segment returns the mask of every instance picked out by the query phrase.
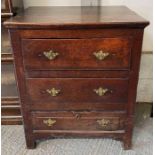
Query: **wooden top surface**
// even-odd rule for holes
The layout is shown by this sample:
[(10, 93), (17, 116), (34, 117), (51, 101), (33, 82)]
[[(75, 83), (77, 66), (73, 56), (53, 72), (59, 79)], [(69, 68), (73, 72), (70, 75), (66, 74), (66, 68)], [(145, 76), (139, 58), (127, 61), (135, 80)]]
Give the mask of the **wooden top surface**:
[(22, 13), (12, 18), (4, 23), (6, 27), (11, 28), (63, 28), (61, 29), (70, 28), (94, 28), (115, 27), (144, 27), (150, 23), (144, 19), (131, 10), (124, 6), (114, 6), (92, 7), (84, 7), (72, 6), (70, 7), (31, 7), (27, 9)]

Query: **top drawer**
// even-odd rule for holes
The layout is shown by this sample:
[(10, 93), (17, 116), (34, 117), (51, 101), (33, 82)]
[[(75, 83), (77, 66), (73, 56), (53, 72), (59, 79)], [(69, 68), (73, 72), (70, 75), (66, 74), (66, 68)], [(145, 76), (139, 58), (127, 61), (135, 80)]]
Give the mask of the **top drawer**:
[(111, 38), (77, 39), (23, 39), (22, 42), (23, 56), (25, 67), (26, 69), (35, 70), (64, 70), (69, 69), (73, 70), (77, 69), (82, 70), (88, 69), (92, 70), (97, 69), (129, 69), (130, 65), (130, 57), (132, 42), (130, 37), (126, 37), (118, 38)]

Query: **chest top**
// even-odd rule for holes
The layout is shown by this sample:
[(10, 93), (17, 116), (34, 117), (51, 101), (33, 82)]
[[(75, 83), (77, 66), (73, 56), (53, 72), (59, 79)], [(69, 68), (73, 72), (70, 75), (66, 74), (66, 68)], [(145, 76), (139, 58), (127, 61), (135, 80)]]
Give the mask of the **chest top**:
[(51, 28), (56, 29), (54, 28), (68, 29), (73, 28), (71, 29), (84, 28), (100, 28), (113, 27), (111, 28), (120, 27), (144, 27), (150, 23), (144, 19), (131, 10), (124, 6), (114, 6), (92, 7), (83, 7), (73, 6), (71, 7), (31, 7), (27, 9), (22, 13), (11, 19), (6, 22), (5, 23), (6, 27), (11, 28), (37, 28), (35, 29), (44, 28)]

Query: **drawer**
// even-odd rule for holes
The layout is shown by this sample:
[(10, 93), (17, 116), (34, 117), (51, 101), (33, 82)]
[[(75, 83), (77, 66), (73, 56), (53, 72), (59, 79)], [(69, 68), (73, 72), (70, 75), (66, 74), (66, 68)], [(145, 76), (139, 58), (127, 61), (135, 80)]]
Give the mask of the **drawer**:
[(96, 112), (77, 112), (71, 111), (73, 112), (33, 112), (32, 115), (33, 129), (36, 130), (87, 130), (91, 131), (96, 130), (111, 131), (118, 130), (122, 130), (124, 129), (125, 115), (122, 111), (122, 113), (116, 113)]
[(78, 104), (81, 106), (88, 103), (101, 103), (99, 104), (108, 103), (127, 103), (128, 89), (128, 80), (126, 79), (114, 79), (94, 78), (30, 78), (26, 80), (27, 91), (30, 101), (28, 102), (35, 104), (40, 104), (44, 105), (53, 103), (63, 105), (63, 104), (67, 105), (67, 103), (71, 103)]
[(71, 69), (69, 70), (78, 69), (88, 69), (92, 70), (97, 69), (129, 69), (130, 65), (130, 58), (132, 42), (130, 37), (123, 37), (121, 38), (111, 38), (89, 39), (23, 39), (22, 42), (23, 56), (25, 67), (26, 69), (35, 70), (64, 70)]

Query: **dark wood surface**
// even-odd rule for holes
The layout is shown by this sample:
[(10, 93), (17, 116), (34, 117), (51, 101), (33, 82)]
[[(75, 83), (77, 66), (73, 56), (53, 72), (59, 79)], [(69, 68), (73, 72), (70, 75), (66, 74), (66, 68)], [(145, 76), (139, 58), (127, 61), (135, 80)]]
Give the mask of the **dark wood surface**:
[[(95, 104), (96, 103), (104, 104), (109, 103), (122, 103), (126, 104), (127, 102), (128, 86), (128, 80), (124, 79), (115, 79), (91, 78), (73, 78), (75, 79), (69, 78), (64, 78), (46, 79), (48, 78), (41, 79), (37, 78), (39, 79), (33, 78), (35, 79), (27, 79), (26, 82), (27, 89), (27, 93), (31, 102), (37, 104), (41, 103), (43, 104), (42, 109), (43, 107), (43, 110), (47, 103), (48, 104), (52, 104), (52, 102), (60, 104), (72, 102), (76, 104), (82, 104), (89, 103), (91, 102)], [(104, 96), (100, 96), (94, 92), (94, 89), (98, 89), (101, 87), (105, 89), (108, 89), (107, 94), (106, 92)], [(48, 93), (46, 91), (47, 89), (51, 89), (54, 88), (61, 91), (60, 92), (57, 96), (52, 96)], [(69, 111), (70, 107), (68, 107)], [(64, 109), (59, 109), (62, 110)]]
[(2, 21), (3, 21), (10, 18), (11, 17), (17, 14), (22, 10), (23, 10), (23, 1), (21, 0), (2, 0), (1, 5), (1, 13)]
[[(130, 38), (124, 37), (122, 38), (110, 38), (94, 39), (96, 38), (88, 39), (27, 39), (22, 41), (23, 52), (25, 64), (25, 69), (35, 70), (39, 69), (40, 70), (53, 70), (62, 69), (60, 70), (69, 69), (71, 70), (78, 69), (126, 69), (130, 67), (130, 54), (132, 43), (132, 39)], [(96, 53), (102, 50), (104, 52), (109, 53), (109, 56), (103, 60), (99, 60), (95, 57), (94, 52)], [(42, 53), (46, 52), (49, 52), (51, 50), (59, 54), (54, 60), (50, 60)]]
[(7, 63), (5, 64), (11, 63), (12, 65), (13, 61), (13, 57), (12, 53), (2, 53), (1, 56), (1, 62), (3, 63)]
[[(50, 112), (46, 113), (42, 112), (33, 112), (32, 115), (32, 119), (34, 130), (76, 130), (91, 131), (111, 131), (124, 130), (124, 123), (125, 125), (124, 119), (125, 121), (124, 113), (111, 113), (95, 112), (91, 111), (93, 112)], [(99, 123), (100, 119), (101, 121), (103, 119), (108, 120), (111, 122), (106, 126), (101, 126)], [(55, 121), (55, 122), (52, 126), (48, 126), (44, 121), (48, 120), (49, 118)]]
[(10, 28), (35, 28), (33, 29), (42, 28), (73, 28), (96, 28), (111, 27), (109, 26), (116, 27), (121, 27), (119, 26), (128, 27), (143, 27), (147, 25), (148, 25), (148, 21), (145, 20), (134, 12), (124, 6), (119, 6), (87, 7), (76, 7), (72, 6), (70, 7), (32, 7), (27, 9), (22, 13), (14, 18), (9, 20), (10, 21), (6, 22), (6, 26)]
[[(1, 15), (2, 18), (7, 18), (13, 16), (13, 5), (12, 5), (12, 0), (2, 0), (1, 4), (4, 5), (4, 8), (1, 6), (1, 12), (2, 12)], [(2, 3), (2, 2), (4, 2)], [(3, 3), (5, 3), (3, 4)]]
[[(5, 23), (6, 26), (10, 28), (11, 39), (13, 50), (18, 85), (20, 96), (25, 133), (27, 148), (35, 148), (35, 141), (41, 138), (60, 136), (107, 137), (119, 138), (123, 140), (125, 149), (131, 148), (132, 133), (134, 121), (134, 107), (136, 99), (136, 94), (138, 79), (142, 43), (143, 31), (148, 22), (125, 7), (68, 7), (36, 8), (30, 8), (23, 14)], [(115, 59), (109, 60), (109, 64), (99, 63), (93, 68), (95, 60), (90, 61), (90, 58), (83, 56), (77, 48), (83, 49), (86, 53), (91, 54), (98, 47), (104, 47), (117, 54), (122, 59), (116, 62)], [(59, 48), (64, 46), (62, 55), (69, 53), (69, 57), (63, 56), (58, 65), (62, 70), (55, 68), (51, 70), (53, 62), (48, 61), (44, 63), (41, 58), (35, 58), (35, 53), (51, 48), (52, 46)], [(104, 119), (111, 119), (111, 131), (109, 127), (107, 131), (98, 129), (95, 123), (98, 114)], [(112, 92), (106, 94), (100, 98), (90, 90), (98, 87), (101, 85), (108, 87)], [(80, 112), (83, 113), (88, 112), (87, 119), (76, 120), (73, 116), (70, 117), (74, 120), (71, 124), (66, 118), (72, 113)], [(62, 89), (62, 95), (61, 93), (56, 97), (51, 99), (43, 90), (53, 87), (57, 89)], [(44, 118), (55, 118), (58, 124), (53, 128), (56, 130), (51, 130), (42, 123)], [(131, 41), (128, 40), (124, 41), (117, 38), (131, 38)], [(65, 72), (63, 65), (67, 65), (69, 72)], [(116, 38), (116, 41), (107, 41), (107, 38)], [(124, 122), (120, 129), (118, 125), (122, 119)], [(83, 65), (88, 67), (76, 70), (76, 68)], [(124, 113), (118, 121), (120, 111)], [(53, 46), (53, 40), (58, 40), (56, 44)], [(76, 43), (72, 43), (72, 39), (77, 40)], [(33, 68), (37, 63), (37, 69)], [(112, 70), (112, 66), (118, 70)], [(39, 42), (44, 40), (44, 44)], [(68, 39), (65, 43), (62, 41)], [(64, 125), (66, 121), (68, 126)], [(60, 60), (55, 58), (55, 61)], [(72, 63), (75, 59), (75, 64)], [(88, 68), (93, 69), (88, 71)], [(83, 105), (83, 102), (88, 103)], [(29, 63), (29, 69), (27, 66)]]
[(19, 97), (6, 97), (2, 98), (2, 104), (1, 102), (2, 106), (5, 105), (3, 106), (8, 105), (8, 106), (13, 105), (17, 106), (18, 105), (19, 107)]
[(21, 109), (20, 105), (19, 98), (14, 96), (10, 97), (12, 96), (8, 97), (9, 96), (5, 97), (2, 97), (1, 102), (1, 124), (4, 125), (13, 125), (22, 124), (22, 118), (20, 110)]
[[(135, 116), (134, 123), (137, 124), (141, 123), (142, 121), (146, 121), (143, 119), (147, 119), (142, 116), (152, 117), (152, 106), (153, 108), (152, 104), (154, 103), (146, 102), (136, 102), (135, 107)], [(22, 118), (20, 114), (20, 117), (15, 117), (17, 118), (11, 117), (13, 118), (7, 117), (9, 118), (5, 117), (2, 117), (1, 120), (1, 124), (4, 125), (16, 125), (20, 124), (19, 125), (23, 124), (22, 122)], [(9, 106), (14, 105), (12, 106), (16, 105), (19, 106), (20, 102), (19, 104), (19, 98), (17, 97), (5, 97), (7, 98), (2, 98), (1, 102), (2, 106), (9, 105)], [(124, 109), (119, 109), (117, 110), (121, 111)], [(112, 107), (114, 106), (110, 104), (110, 107)], [(117, 106), (120, 107), (120, 105)], [(47, 110), (49, 109), (48, 107)], [(107, 110), (106, 108), (105, 110)], [(115, 110), (115, 107), (114, 108)]]
[(101, 70), (49, 70), (47, 73), (46, 70), (30, 70), (26, 71), (26, 73), (27, 78), (28, 77), (35, 78), (39, 77), (42, 78), (80, 78), (78, 77), (85, 78), (127, 78), (129, 75), (129, 71), (127, 70), (123, 71), (125, 70), (104, 70), (104, 72)]

